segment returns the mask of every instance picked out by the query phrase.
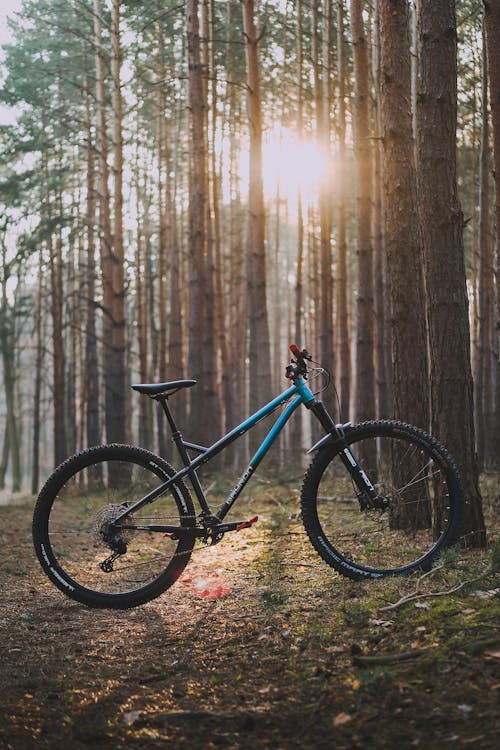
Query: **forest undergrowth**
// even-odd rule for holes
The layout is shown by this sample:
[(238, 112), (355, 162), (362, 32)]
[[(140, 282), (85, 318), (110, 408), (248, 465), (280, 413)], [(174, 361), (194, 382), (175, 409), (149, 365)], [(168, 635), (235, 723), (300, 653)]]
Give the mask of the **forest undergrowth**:
[[(488, 520), (490, 544), (488, 552), (448, 551), (430, 574), (359, 584), (338, 576), (320, 560), (309, 545), (300, 521), (298, 491), (275, 480), (259, 479), (241, 499), (240, 512), (260, 516), (254, 527), (226, 538), (218, 546), (196, 552), (179, 582), (157, 600), (137, 609), (121, 612), (88, 609), (67, 599), (46, 580), (35, 559), (30, 538), (31, 500), (0, 507), (2, 553), (0, 567), (1, 592), (0, 641), (2, 651), (0, 748), (16, 750), (69, 747), (130, 749), (167, 748), (291, 748), (376, 748), (451, 747), (496, 748), (500, 729), (500, 637), (498, 629), (500, 583), (499, 476), (483, 476), (484, 507)], [(212, 484), (212, 494), (225, 491), (220, 482)]]

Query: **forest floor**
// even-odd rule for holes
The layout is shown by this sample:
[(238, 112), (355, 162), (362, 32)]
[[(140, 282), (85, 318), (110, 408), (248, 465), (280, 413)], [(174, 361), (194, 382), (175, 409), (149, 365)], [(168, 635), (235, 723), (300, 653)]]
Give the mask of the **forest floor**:
[[(165, 748), (289, 749), (414, 748), (497, 748), (500, 734), (500, 691), (499, 578), (490, 572), (491, 552), (449, 556), (449, 564), (427, 576), (359, 584), (340, 577), (320, 560), (309, 545), (299, 517), (298, 491), (280, 483), (256, 480), (240, 516), (259, 514), (259, 523), (238, 535), (228, 535), (219, 546), (196, 552), (180, 581), (156, 601), (130, 611), (91, 610), (68, 599), (46, 580), (33, 554), (30, 532), (32, 500), (0, 507), (0, 650), (0, 748), (23, 750), (46, 748), (141, 750)], [(500, 501), (498, 476), (484, 479), (485, 507), (490, 517)], [(489, 518), (490, 541), (500, 542), (498, 516)], [(390, 609), (404, 595), (418, 592), (417, 597)]]

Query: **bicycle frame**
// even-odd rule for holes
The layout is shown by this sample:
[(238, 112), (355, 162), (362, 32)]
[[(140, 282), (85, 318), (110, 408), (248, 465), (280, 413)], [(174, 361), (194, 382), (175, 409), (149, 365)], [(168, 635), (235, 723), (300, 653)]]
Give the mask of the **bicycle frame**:
[[(170, 413), (165, 399), (160, 400), (172, 430), (172, 436), (185, 467), (177, 472), (170, 478), (129, 507), (115, 519), (115, 525), (164, 493), (179, 480), (188, 475), (201, 508), (202, 515), (217, 523), (225, 517), (244, 488), (257, 467), (269, 450), (295, 410), (302, 404), (310, 408), (311, 404), (317, 404), (315, 397), (302, 378), (298, 378), (290, 388), (283, 392), (222, 437), (208, 448), (184, 441)], [(293, 399), (280, 415), (260, 445), (246, 468), (229, 494), (216, 513), (213, 516), (195, 470), (209, 461), (276, 409), (291, 400)], [(193, 459), (189, 457), (187, 450), (193, 450), (201, 454)], [(175, 531), (179, 528), (165, 526), (154, 530)]]

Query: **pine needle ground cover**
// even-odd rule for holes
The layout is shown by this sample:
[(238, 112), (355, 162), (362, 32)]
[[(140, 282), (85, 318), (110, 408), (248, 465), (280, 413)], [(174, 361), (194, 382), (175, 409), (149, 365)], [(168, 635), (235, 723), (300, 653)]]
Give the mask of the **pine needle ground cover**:
[[(483, 479), (484, 502), (489, 524), (490, 547), (486, 553), (449, 551), (430, 574), (372, 583), (355, 583), (342, 578), (322, 563), (309, 545), (298, 512), (298, 482), (258, 481), (239, 510), (260, 516), (259, 523), (241, 533), (227, 536), (220, 545), (196, 552), (182, 578), (170, 591), (149, 605), (123, 612), (89, 609), (67, 599), (48, 582), (35, 560), (30, 538), (31, 502), (0, 507), (2, 553), (0, 571), (2, 604), (0, 614), (1, 671), (0, 748), (23, 750), (37, 748), (196, 748), (346, 748), (474, 747), (487, 750), (496, 748), (500, 729), (499, 541), (498, 526), (498, 476)], [(213, 496), (226, 488), (213, 483)]]

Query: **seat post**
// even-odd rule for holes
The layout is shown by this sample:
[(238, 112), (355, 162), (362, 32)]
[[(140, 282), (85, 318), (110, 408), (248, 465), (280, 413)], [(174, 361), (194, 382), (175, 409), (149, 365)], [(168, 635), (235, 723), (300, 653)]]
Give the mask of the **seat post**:
[(170, 427), (173, 434), (180, 432), (179, 431), (167, 403), (169, 397), (162, 395), (157, 398), (158, 402), (159, 401), (166, 416)]
[(198, 477), (196, 471), (190, 468), (192, 463), (183, 441), (181, 433), (178, 429), (176, 424), (167, 404), (168, 396), (162, 395), (156, 398), (161, 404), (172, 431), (172, 438), (177, 448), (185, 467), (189, 469), (188, 473), (194, 490), (203, 512), (207, 516), (211, 516), (211, 511), (206, 499)]
[[(172, 432), (172, 439), (175, 444), (183, 462), (186, 467), (191, 467), (191, 461), (183, 441), (181, 433), (178, 428), (167, 404), (168, 396), (162, 395), (156, 398), (160, 402), (168, 421)], [(193, 473), (197, 483), (197, 478), (195, 472)], [(197, 484), (198, 489), (201, 489), (198, 482)]]

